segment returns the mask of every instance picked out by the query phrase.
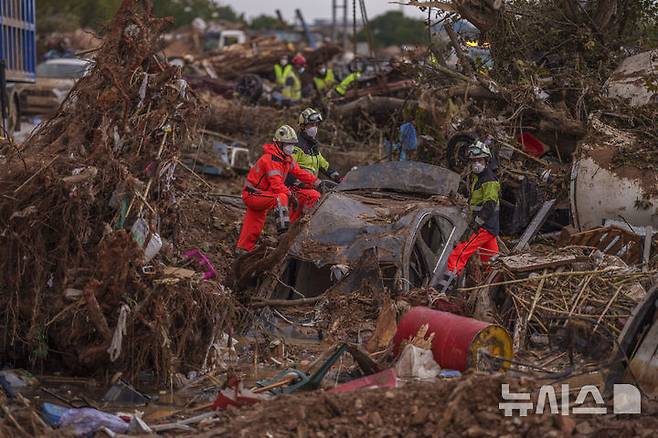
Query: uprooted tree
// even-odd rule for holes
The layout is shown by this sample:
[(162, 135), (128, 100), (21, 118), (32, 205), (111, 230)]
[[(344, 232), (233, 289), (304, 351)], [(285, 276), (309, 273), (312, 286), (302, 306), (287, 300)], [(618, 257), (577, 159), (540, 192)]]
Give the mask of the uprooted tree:
[(213, 358), (207, 356), (219, 329), (229, 320), (223, 288), (210, 282), (181, 286), (162, 281), (158, 272), (144, 272), (144, 247), (136, 239), (148, 244), (157, 234), (175, 241), (177, 210), (173, 189), (173, 174), (183, 145), (194, 139), (198, 111), (196, 98), (180, 75), (180, 70), (158, 60), (159, 34), (171, 21), (153, 16), (151, 0), (124, 0), (95, 59), (93, 70), (76, 85), (56, 114), (19, 149), (11, 144), (0, 152), (8, 158), (0, 185), (0, 320), (2, 360), (20, 364), (59, 364), (79, 373), (114, 369), (134, 374), (145, 369), (155, 370), (161, 378), (172, 376), (184, 363), (198, 368)]
[[(409, 1), (409, 5), (420, 7), (430, 12), (432, 24), (442, 23), (455, 48), (462, 68), (457, 72), (441, 65), (429, 66), (425, 71), (429, 88), (437, 90), (437, 83), (442, 90), (434, 96), (473, 98), (497, 107), (498, 115), (505, 118), (507, 124), (519, 126), (530, 123), (547, 132), (570, 136), (573, 141), (586, 136), (589, 116), (595, 111), (619, 112), (619, 108), (628, 110), (624, 102), (608, 100), (605, 95), (604, 84), (616, 66), (630, 53), (653, 47), (658, 39), (658, 2), (651, 0), (595, 0), (589, 1), (565, 0), (534, 1), (530, 0), (455, 0), (450, 2), (438, 1)], [(490, 48), (492, 67), (485, 75), (464, 56), (452, 26), (460, 18), (467, 19), (480, 30), (479, 40)], [(653, 131), (655, 139), (656, 112), (648, 110), (627, 111), (629, 117), (614, 121), (632, 128)]]

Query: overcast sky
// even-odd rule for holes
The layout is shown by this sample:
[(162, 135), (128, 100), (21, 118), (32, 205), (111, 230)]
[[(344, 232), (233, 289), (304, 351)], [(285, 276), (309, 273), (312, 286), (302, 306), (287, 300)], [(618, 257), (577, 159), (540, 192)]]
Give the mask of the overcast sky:
[[(301, 9), (305, 19), (311, 22), (317, 18), (331, 18), (332, 14), (332, 0), (219, 0), (219, 3), (232, 6), (239, 13), (244, 13), (249, 18), (262, 14), (275, 15), (275, 10), (280, 9), (285, 19), (289, 21), (294, 20), (294, 12), (297, 8)], [(368, 17), (372, 18), (389, 10), (400, 10), (401, 7), (406, 15), (422, 18), (424, 15), (416, 8), (389, 4), (389, 0), (365, 0)], [(348, 16), (351, 23), (352, 9), (352, 0), (348, 0)], [(360, 14), (357, 3), (357, 19), (360, 19)], [(339, 4), (344, 0), (337, 0)], [(339, 18), (343, 16), (339, 12)]]

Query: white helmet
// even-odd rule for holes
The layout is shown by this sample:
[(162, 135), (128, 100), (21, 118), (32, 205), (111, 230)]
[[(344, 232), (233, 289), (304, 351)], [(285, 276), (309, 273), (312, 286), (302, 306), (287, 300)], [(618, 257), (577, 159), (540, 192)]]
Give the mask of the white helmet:
[(480, 141), (476, 141), (468, 147), (466, 155), (469, 159), (483, 158), (490, 159), (491, 157), (491, 152), (489, 146), (484, 143)]

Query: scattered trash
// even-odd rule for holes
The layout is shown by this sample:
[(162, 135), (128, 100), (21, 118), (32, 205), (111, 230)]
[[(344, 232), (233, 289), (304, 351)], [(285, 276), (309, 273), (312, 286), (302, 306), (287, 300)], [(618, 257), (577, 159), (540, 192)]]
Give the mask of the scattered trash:
[[(170, 22), (153, 16), (152, 1), (123, 0), (115, 18), (77, 56), (94, 59), (71, 91), (55, 90), (60, 107), (49, 116), (19, 117), (10, 104), (8, 123), (41, 124), (0, 140), (0, 270), (6, 283), (0, 292), (1, 348), (7, 367), (28, 366), (48, 374), (37, 379), (21, 369), (0, 370), (0, 436), (49, 436), (66, 433), (87, 434), (245, 435), (366, 436), (382, 430), (393, 436), (440, 434), (449, 435), (598, 435), (643, 436), (656, 429), (656, 400), (642, 398), (642, 416), (619, 415), (609, 396), (615, 384), (631, 382), (642, 394), (658, 394), (656, 287), (658, 268), (658, 182), (655, 56), (643, 36), (655, 34), (655, 18), (631, 2), (483, 2), (405, 2), (427, 13), (435, 45), (381, 47), (381, 18), (367, 19), (365, 2), (361, 1), (362, 31), (368, 41), (351, 48), (326, 39), (332, 29), (319, 20), (310, 32), (299, 10), (300, 27), (264, 16), (238, 23), (205, 15), (163, 36)], [(334, 184), (321, 183), (319, 203), (277, 236), (269, 219), (257, 249), (246, 254), (234, 250), (245, 207), (241, 194), (251, 157), (281, 123), (294, 123), (307, 105), (322, 113), (320, 126), (296, 133), (313, 137), (336, 169)], [(546, 382), (601, 389), (610, 412), (596, 421), (581, 416), (501, 415), (507, 383), (511, 394), (535, 393)], [(487, 261), (474, 256), (460, 273), (445, 274), (452, 249), (483, 222), (471, 197), (482, 158), (502, 189), (490, 207), (500, 215), (499, 254)], [(43, 35), (40, 27), (35, 39), (49, 58), (76, 53), (68, 42), (75, 34)], [(398, 141), (399, 126), (413, 127), (412, 153), (395, 162), (388, 146)], [(95, 381), (73, 375), (113, 376), (99, 410)], [(289, 72), (300, 98), (286, 96), (279, 72)], [(110, 407), (148, 405), (147, 412), (109, 412)], [(121, 378), (159, 394), (157, 405)], [(9, 88), (9, 103), (33, 104)], [(468, 158), (476, 145), (483, 154), (477, 163)], [(79, 30), (77, 34), (94, 35), (99, 29)]]
[(262, 401), (268, 398), (266, 395), (260, 394), (243, 387), (243, 383), (239, 380), (233, 387), (220, 390), (219, 394), (211, 406), (214, 409), (226, 409), (230, 406), (240, 407), (254, 404)]
[(204, 269), (203, 276), (203, 280), (209, 280), (217, 277), (217, 271), (206, 255), (202, 251), (198, 249), (194, 249), (187, 251), (184, 255), (185, 257), (193, 260), (200, 268)]
[(530, 132), (524, 132), (517, 137), (517, 141), (521, 144), (526, 152), (533, 156), (538, 158), (544, 155), (549, 151), (549, 147), (536, 138)]
[(122, 380), (120, 380), (111, 387), (105, 394), (101, 400), (105, 403), (112, 403), (122, 405), (143, 405), (148, 404), (152, 398), (136, 390), (133, 386)]
[(103, 428), (107, 428), (111, 431), (117, 433), (126, 433), (129, 428), (129, 424), (119, 417), (114, 415), (90, 408), (71, 409), (49, 403), (43, 403), (41, 411), (47, 422), (52, 426), (62, 429), (71, 429), (75, 435), (84, 435), (91, 434)]
[(390, 368), (375, 374), (355, 379), (345, 383), (339, 384), (327, 391), (331, 393), (344, 393), (363, 389), (386, 388), (398, 388), (398, 382), (396, 369)]
[(462, 373), (456, 370), (454, 370), (442, 369), (439, 374), (439, 377), (444, 378), (458, 378), (462, 377)]
[(4, 369), (0, 371), (0, 378), (4, 379), (4, 382), (13, 390), (21, 390), (30, 387), (37, 386), (39, 382), (32, 374), (24, 370), (20, 369)]
[(145, 421), (139, 415), (134, 415), (130, 421), (128, 429), (128, 433), (133, 435), (150, 434), (154, 432)]
[(410, 344), (404, 347), (397, 362), (395, 367), (398, 376), (402, 379), (431, 379), (436, 377), (440, 374), (441, 369), (434, 359), (431, 350), (420, 348)]
[(267, 380), (262, 380), (257, 382), (257, 387), (253, 392), (260, 392), (269, 391), (274, 394), (291, 393), (302, 390), (314, 390), (320, 388), (323, 380), (331, 368), (341, 357), (344, 353), (349, 352), (365, 374), (373, 374), (379, 371), (378, 367), (369, 357), (369, 356), (354, 346), (344, 343), (336, 346), (326, 352), (316, 360), (317, 366), (313, 373), (308, 374), (302, 371), (295, 369), (286, 369), (277, 374), (274, 378)]

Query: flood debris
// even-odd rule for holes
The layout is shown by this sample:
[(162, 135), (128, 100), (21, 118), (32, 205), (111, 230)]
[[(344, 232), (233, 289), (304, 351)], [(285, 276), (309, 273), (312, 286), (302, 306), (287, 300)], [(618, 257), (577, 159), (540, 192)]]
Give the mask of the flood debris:
[[(615, 341), (623, 329), (634, 308), (644, 297), (646, 292), (642, 283), (650, 279), (652, 275), (634, 267), (629, 267), (619, 258), (579, 245), (558, 250), (539, 249), (532, 253), (499, 258), (503, 275), (489, 286), (496, 286), (495, 292), (488, 288), (498, 306), (495, 313), (503, 324), (514, 334), (515, 351), (524, 349), (533, 334), (556, 336), (559, 331), (571, 324), (584, 325), (587, 335), (580, 347), (589, 346), (583, 351), (600, 358), (615, 347)], [(471, 289), (480, 289), (486, 286), (478, 286)]]
[[(79, 81), (54, 117), (37, 130), (23, 146), (8, 156), (1, 185), (0, 218), (3, 230), (0, 268), (5, 279), (1, 292), (3, 331), (2, 351), (14, 362), (28, 364), (61, 364), (78, 373), (89, 373), (107, 367), (111, 345), (117, 345), (112, 367), (133, 377), (146, 368), (154, 369), (164, 382), (182, 361), (201, 364), (206, 343), (210, 340), (214, 324), (231, 323), (221, 305), (231, 298), (219, 283), (171, 285), (158, 281), (162, 275), (157, 263), (150, 262), (162, 245), (176, 245), (170, 260), (183, 260), (181, 253), (188, 249), (175, 240), (182, 205), (176, 202), (174, 174), (181, 155), (181, 143), (193, 139), (198, 100), (188, 89), (177, 68), (160, 63), (155, 56), (160, 32), (169, 21), (152, 16), (152, 3), (125, 0), (112, 23), (90, 73)], [(72, 301), (64, 301), (65, 290), (82, 290)]]
[[(639, 2), (409, 1), (405, 5), (425, 8), (430, 26), (426, 47), (400, 49), (394, 58), (363, 57), (333, 43), (288, 43), (238, 27), (223, 30), (238, 42), (202, 51), (198, 26), (172, 30), (168, 19), (154, 17), (151, 0), (124, 0), (104, 36), (89, 47), (94, 63), (53, 115), (22, 144), (0, 139), (0, 318), (0, 436), (160, 434), (164, 436), (503, 435), (651, 435), (656, 426), (658, 328), (656, 322), (658, 259), (655, 56), (638, 33), (651, 19)], [(296, 131), (301, 112), (309, 106), (324, 118), (314, 137), (340, 177), (321, 183), (318, 203), (280, 235), (269, 218), (256, 250), (243, 254), (235, 249), (244, 213), (244, 177), (277, 127), (287, 123)], [(513, 417), (504, 415), (505, 388), (536, 401), (548, 384), (558, 392), (564, 383), (572, 391), (560, 408), (574, 409), (580, 388), (596, 388), (605, 399), (606, 416), (549, 415), (547, 409)], [(460, 273), (447, 269), (452, 250), (487, 227), (478, 213), (488, 201), (500, 219), (500, 233), (491, 236), (498, 249), (487, 256), (482, 245)], [(296, 59), (301, 84), (298, 99), (286, 99), (275, 71), (285, 57)], [(611, 395), (619, 383), (636, 386), (643, 415), (619, 415)], [(483, 159), (500, 191), (478, 204), (478, 159)], [(332, 68), (338, 80), (321, 91), (313, 79), (320, 66)]]

